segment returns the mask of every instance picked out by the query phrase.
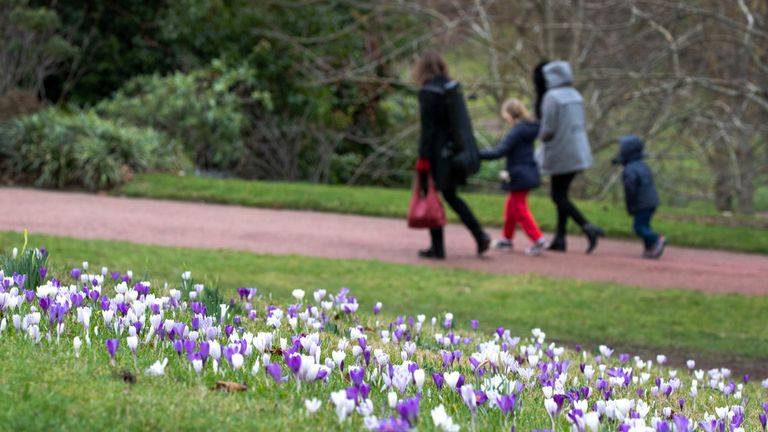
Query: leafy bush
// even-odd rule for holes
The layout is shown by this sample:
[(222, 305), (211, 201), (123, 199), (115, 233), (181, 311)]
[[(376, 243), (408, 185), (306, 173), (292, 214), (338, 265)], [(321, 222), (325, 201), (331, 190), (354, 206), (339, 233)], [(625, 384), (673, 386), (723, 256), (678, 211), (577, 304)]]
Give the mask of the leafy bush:
[(166, 76), (152, 75), (139, 77), (130, 81), (111, 99), (103, 101), (96, 108), (101, 115), (141, 127), (152, 127), (179, 141), (198, 167), (209, 170), (231, 171), (243, 157), (244, 153), (241, 132), (246, 121), (242, 111), (240, 92), (247, 91), (247, 98), (253, 97), (269, 103), (268, 96), (252, 91), (247, 78), (253, 75), (245, 68), (226, 68), (215, 62), (211, 68), (185, 74), (180, 72)]
[(134, 172), (176, 170), (185, 168), (188, 164), (181, 151), (177, 141), (168, 139), (162, 134), (150, 129), (121, 125), (113, 121), (103, 119), (91, 111), (70, 113), (57, 109), (49, 109), (33, 115), (19, 118), (0, 126), (0, 154), (5, 172), (12, 175), (15, 180), (34, 183), (38, 187), (56, 188), (71, 187), (83, 187), (90, 190), (106, 189), (120, 184)]

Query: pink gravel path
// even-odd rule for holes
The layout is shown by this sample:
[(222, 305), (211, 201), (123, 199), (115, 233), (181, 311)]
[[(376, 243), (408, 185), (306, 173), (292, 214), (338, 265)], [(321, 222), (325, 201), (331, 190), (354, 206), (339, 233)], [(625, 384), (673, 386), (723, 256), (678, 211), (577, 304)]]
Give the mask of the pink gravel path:
[[(446, 239), (449, 257), (445, 262), (437, 263), (417, 259), (416, 250), (427, 245), (428, 233), (408, 229), (403, 220), (297, 211), (258, 209), (233, 206), (102, 196), (79, 193), (64, 193), (15, 188), (1, 188), (0, 203), (6, 210), (0, 214), (0, 230), (20, 231), (27, 227), (30, 232), (93, 239), (125, 240), (137, 243), (211, 249), (228, 249), (274, 254), (289, 254), (346, 259), (364, 259), (427, 266), (454, 267), (500, 274), (530, 273), (589, 281), (612, 282), (649, 288), (679, 288), (705, 291), (768, 295), (768, 256), (669, 247), (661, 261), (639, 259), (640, 245), (638, 241), (603, 239), (592, 256), (584, 255), (585, 241), (579, 237), (569, 238), (569, 253), (548, 253), (540, 257), (528, 257), (520, 252), (506, 253), (492, 251), (481, 260), (474, 255), (474, 243), (464, 227), (452, 225), (447, 228)], [(527, 246), (527, 240), (520, 236), (518, 246)]]

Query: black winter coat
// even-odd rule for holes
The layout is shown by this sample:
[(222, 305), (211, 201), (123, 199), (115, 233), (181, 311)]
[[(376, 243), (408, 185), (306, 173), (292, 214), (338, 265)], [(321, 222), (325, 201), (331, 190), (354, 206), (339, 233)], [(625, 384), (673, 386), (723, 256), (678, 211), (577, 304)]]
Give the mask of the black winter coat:
[[(445, 96), (422, 88), (418, 94), (421, 124), (421, 133), (419, 147), (419, 158), (429, 160), (435, 185), (438, 190), (443, 190), (466, 184), (466, 176), (452, 168), (452, 135)], [(424, 84), (443, 87), (449, 80), (444, 76), (438, 75)]]
[(494, 149), (485, 149), (480, 151), (480, 158), (484, 160), (497, 159), (506, 156), (506, 168), (510, 177), (509, 182), (505, 182), (501, 185), (505, 190), (512, 191), (530, 190), (540, 186), (540, 176), (537, 164), (534, 159), (534, 143), (539, 133), (539, 123), (523, 121), (517, 123)]
[(637, 136), (631, 135), (620, 138), (620, 156), (614, 161), (624, 165), (623, 176), (623, 180), (625, 192), (625, 200), (628, 213), (633, 215), (639, 211), (654, 209), (659, 206), (660, 202), (654, 183), (651, 170), (643, 160), (643, 152), (644, 144)]

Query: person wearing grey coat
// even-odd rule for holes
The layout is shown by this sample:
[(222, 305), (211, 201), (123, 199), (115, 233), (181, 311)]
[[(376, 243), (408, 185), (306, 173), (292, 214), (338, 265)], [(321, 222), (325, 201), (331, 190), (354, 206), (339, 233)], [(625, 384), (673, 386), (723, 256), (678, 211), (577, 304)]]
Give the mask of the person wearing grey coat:
[(582, 96), (572, 85), (573, 80), (570, 64), (565, 61), (555, 61), (546, 64), (543, 68), (543, 74), (548, 88), (542, 102), (542, 115), (539, 136), (543, 144), (541, 150), (540, 160), (542, 175), (551, 175), (551, 197), (557, 208), (557, 226), (554, 238), (548, 249), (556, 251), (566, 251), (566, 229), (568, 217), (572, 218), (582, 229), (588, 240), (587, 254), (591, 253), (597, 245), (598, 237), (604, 234), (601, 228), (589, 222), (569, 199), (570, 185), (577, 174), (591, 166), (593, 162), (590, 146), (586, 131), (586, 123)]

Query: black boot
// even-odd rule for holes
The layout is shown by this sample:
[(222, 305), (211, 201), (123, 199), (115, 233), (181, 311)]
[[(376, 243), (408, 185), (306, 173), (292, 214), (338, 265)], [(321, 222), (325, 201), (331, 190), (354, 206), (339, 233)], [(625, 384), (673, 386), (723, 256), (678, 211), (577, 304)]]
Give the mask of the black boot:
[(418, 255), (420, 258), (435, 259), (441, 259), (439, 260), (445, 259), (445, 254), (437, 251), (431, 248), (427, 249), (421, 250), (418, 251)]
[(445, 257), (443, 230), (441, 227), (436, 229), (431, 229), (430, 231), (431, 245), (429, 249), (421, 250), (418, 253), (419, 257), (423, 258), (434, 259), (444, 259)]
[(547, 250), (552, 251), (561, 252), (565, 252), (566, 250), (566, 242), (565, 237), (555, 237), (549, 244), (547, 247)]
[(598, 238), (604, 235), (604, 231), (599, 227), (590, 223), (586, 223), (582, 228), (588, 240), (588, 247), (585, 254), (591, 254), (597, 246), (598, 242)]
[(480, 231), (478, 235), (476, 235), (477, 248), (477, 252), (478, 256), (483, 255), (489, 248), (491, 243), (491, 239), (489, 235), (483, 231)]

